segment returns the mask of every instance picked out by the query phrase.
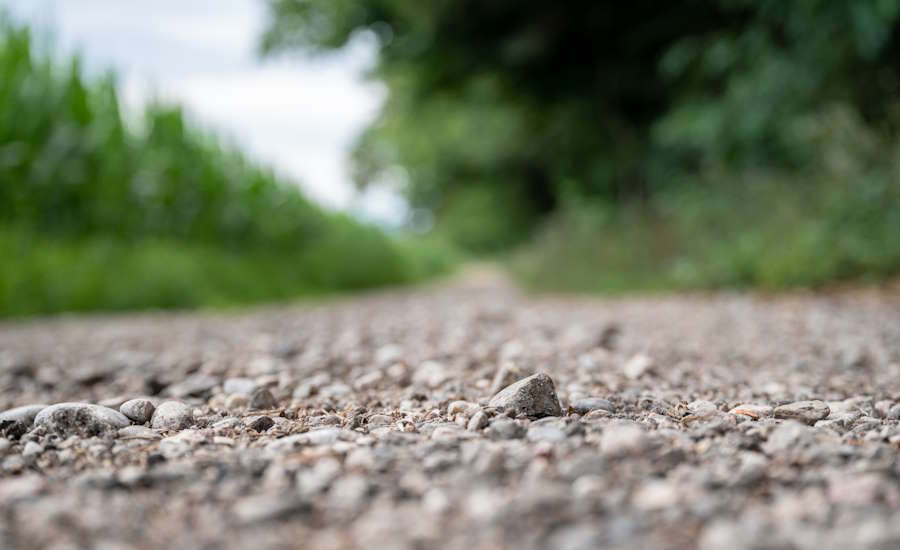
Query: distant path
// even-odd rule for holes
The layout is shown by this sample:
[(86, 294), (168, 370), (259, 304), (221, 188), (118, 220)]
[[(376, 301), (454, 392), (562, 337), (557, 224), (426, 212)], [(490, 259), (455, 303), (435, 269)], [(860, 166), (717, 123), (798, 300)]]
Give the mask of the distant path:
[[(496, 270), (480, 267), (443, 283), (319, 302), (224, 313), (160, 313), (84, 316), (0, 323), (0, 412), (19, 405), (82, 401), (113, 406), (143, 394), (156, 404), (174, 398), (189, 404), (194, 416), (178, 429), (113, 428), (92, 437), (79, 431), (87, 417), (75, 417), (71, 426), (19, 428), (8, 422), (0, 447), (0, 548), (99, 546), (105, 548), (295, 547), (301, 541), (311, 548), (718, 548), (890, 548), (900, 546), (900, 297), (896, 289), (777, 294), (706, 293), (613, 298), (522, 295)], [(506, 364), (509, 383), (538, 370), (550, 374), (565, 411), (562, 417), (536, 421), (487, 405), (498, 369)]]

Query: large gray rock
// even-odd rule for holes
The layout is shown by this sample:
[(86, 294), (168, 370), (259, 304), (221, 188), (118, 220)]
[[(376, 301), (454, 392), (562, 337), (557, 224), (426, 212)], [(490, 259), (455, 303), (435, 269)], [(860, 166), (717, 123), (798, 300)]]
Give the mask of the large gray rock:
[(129, 419), (116, 410), (98, 405), (83, 403), (60, 403), (45, 408), (38, 412), (34, 419), (35, 426), (43, 427), (49, 431), (64, 435), (74, 434), (84, 436), (93, 436), (115, 431), (130, 425)]
[(490, 400), (489, 406), (504, 409), (513, 409), (516, 413), (532, 417), (555, 416), (560, 416), (562, 412), (552, 379), (546, 373), (537, 373), (512, 384), (503, 389)]
[(155, 429), (171, 429), (178, 430), (188, 428), (194, 423), (192, 408), (185, 404), (177, 401), (168, 401), (159, 405), (153, 414), (151, 421), (151, 427)]

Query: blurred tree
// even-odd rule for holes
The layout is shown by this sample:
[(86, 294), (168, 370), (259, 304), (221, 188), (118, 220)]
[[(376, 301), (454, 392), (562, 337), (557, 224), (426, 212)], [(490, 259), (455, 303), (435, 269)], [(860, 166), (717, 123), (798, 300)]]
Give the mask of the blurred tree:
[(343, 47), (358, 31), (371, 31), (378, 39), (379, 53), (374, 75), (388, 86), (390, 96), (378, 120), (360, 137), (354, 155), (358, 185), (383, 181), (401, 165), (408, 175), (400, 182), (413, 205), (434, 209), (441, 227), (474, 250), (496, 249), (520, 241), (539, 219), (565, 202), (591, 198), (617, 202), (641, 198), (680, 179), (673, 175), (706, 167), (788, 169), (821, 159), (807, 131), (824, 108), (837, 101), (859, 112), (866, 123), (894, 133), (900, 47), (897, 30), (899, 0), (859, 0), (854, 2), (754, 0), (700, 0), (619, 2), (511, 0), (436, 0), (428, 3), (403, 0), (271, 0), (272, 22), (262, 41), (265, 52), (299, 49), (317, 53)]

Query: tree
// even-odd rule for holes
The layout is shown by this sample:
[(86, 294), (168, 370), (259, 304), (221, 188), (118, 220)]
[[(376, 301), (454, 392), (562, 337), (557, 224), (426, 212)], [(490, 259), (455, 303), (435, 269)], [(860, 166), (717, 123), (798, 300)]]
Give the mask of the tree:
[(370, 31), (378, 38), (379, 56), (373, 75), (388, 86), (390, 96), (379, 118), (358, 140), (354, 157), (357, 184), (364, 186), (383, 179), (400, 165), (406, 172), (404, 190), (413, 205), (435, 210), (440, 225), (470, 249), (496, 249), (519, 241), (536, 222), (568, 201), (590, 198), (616, 202), (641, 199), (661, 188), (683, 180), (672, 174), (695, 172), (710, 164), (736, 170), (760, 167), (791, 170), (817, 158), (804, 131), (831, 102), (840, 102), (859, 112), (867, 123), (896, 131), (889, 117), (897, 88), (900, 46), (897, 35), (898, 0), (780, 2), (776, 0), (685, 0), (662, 3), (650, 0), (626, 2), (507, 0), (440, 0), (429, 2), (394, 0), (273, 0), (271, 25), (262, 40), (265, 52), (299, 49), (316, 53), (344, 47), (356, 32)]

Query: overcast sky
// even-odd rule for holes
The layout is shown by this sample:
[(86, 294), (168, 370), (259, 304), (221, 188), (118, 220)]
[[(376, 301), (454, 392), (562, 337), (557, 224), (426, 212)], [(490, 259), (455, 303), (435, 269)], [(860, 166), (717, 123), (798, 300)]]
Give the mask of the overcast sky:
[(266, 13), (263, 0), (154, 0), (148, 3), (117, 0), (0, 0), (15, 18), (52, 34), (55, 46), (66, 53), (79, 52), (89, 74), (99, 74), (110, 68), (116, 69), (125, 107), (134, 109), (153, 96), (174, 99), (184, 104), (193, 120), (238, 144), (249, 156), (272, 165), (276, 171), (300, 182), (309, 197), (330, 207), (350, 210), (367, 218), (396, 223), (403, 210), (402, 201), (390, 193), (377, 190), (355, 198), (346, 160), (353, 137), (373, 119), (386, 93), (379, 84), (363, 81), (362, 72), (374, 62), (374, 46), (363, 37), (342, 53), (312, 59), (298, 55), (288, 58), (260, 60), (257, 50), (257, 40), (265, 25)]

